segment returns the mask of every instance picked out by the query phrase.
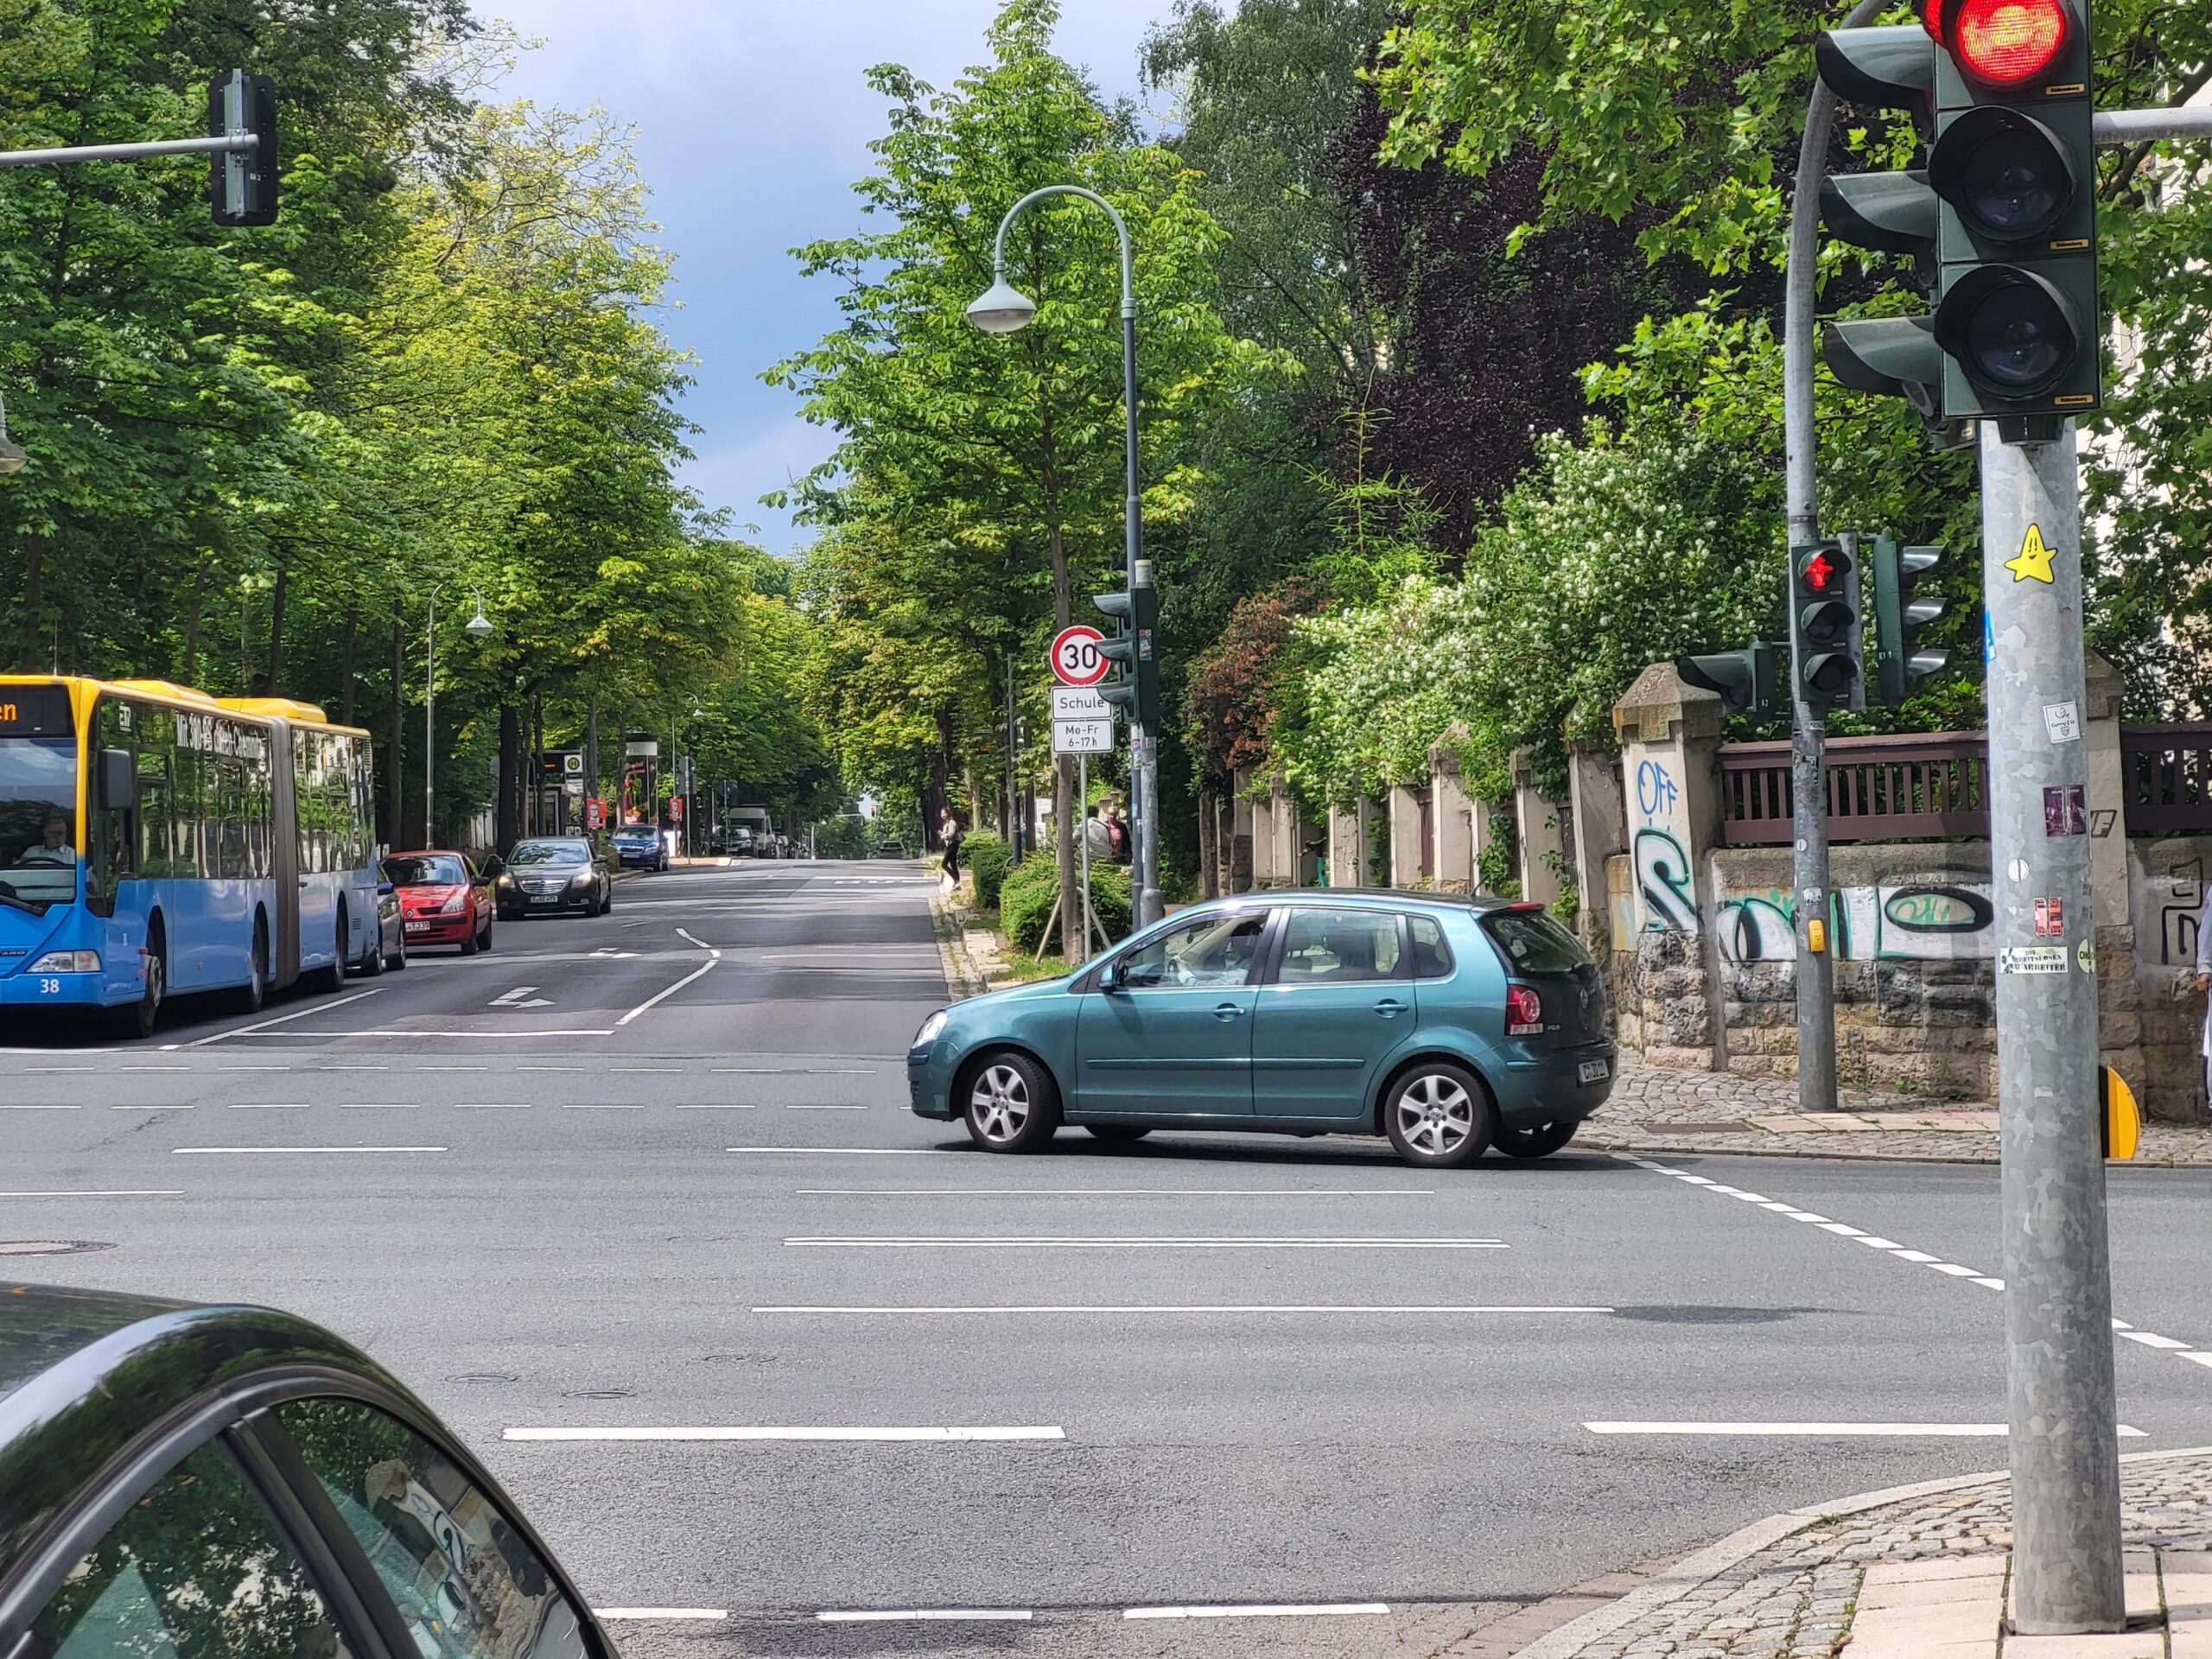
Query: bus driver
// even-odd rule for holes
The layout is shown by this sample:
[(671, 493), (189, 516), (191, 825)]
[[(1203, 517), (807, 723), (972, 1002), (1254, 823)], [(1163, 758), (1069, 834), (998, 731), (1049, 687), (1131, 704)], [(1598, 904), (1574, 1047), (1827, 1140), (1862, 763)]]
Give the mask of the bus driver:
[(18, 866), (48, 865), (55, 866), (73, 866), (76, 861), (76, 855), (67, 841), (67, 825), (65, 818), (57, 814), (48, 817), (44, 823), (41, 843), (27, 848), (15, 861)]

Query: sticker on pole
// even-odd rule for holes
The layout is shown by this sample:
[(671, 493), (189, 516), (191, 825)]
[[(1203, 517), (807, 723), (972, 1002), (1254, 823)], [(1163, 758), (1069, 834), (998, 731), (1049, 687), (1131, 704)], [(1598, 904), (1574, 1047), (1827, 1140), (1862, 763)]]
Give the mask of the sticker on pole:
[(1051, 667), (1058, 683), (1075, 688), (1095, 685), (1105, 677), (1111, 665), (1100, 651), (1104, 637), (1098, 629), (1084, 625), (1075, 625), (1061, 630), (1052, 640), (1050, 649)]
[(2054, 550), (2046, 543), (2037, 524), (2031, 523), (2026, 531), (2019, 553), (2013, 558), (2005, 562), (2003, 568), (2012, 573), (2014, 582), (2033, 580), (2049, 585), (2054, 582), (2053, 563)]
[(1998, 965), (1999, 973), (2031, 975), (2063, 975), (2068, 969), (2068, 953), (2063, 945), (2003, 947), (1999, 950)]

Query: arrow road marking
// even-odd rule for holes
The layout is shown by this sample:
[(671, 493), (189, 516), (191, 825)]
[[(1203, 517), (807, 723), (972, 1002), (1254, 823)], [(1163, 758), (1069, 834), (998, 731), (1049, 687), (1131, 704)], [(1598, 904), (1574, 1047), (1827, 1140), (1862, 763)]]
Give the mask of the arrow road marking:
[(491, 1001), (487, 1006), (518, 1009), (552, 1006), (551, 1000), (534, 997), (530, 995), (539, 988), (533, 986), (521, 986), (514, 988)]

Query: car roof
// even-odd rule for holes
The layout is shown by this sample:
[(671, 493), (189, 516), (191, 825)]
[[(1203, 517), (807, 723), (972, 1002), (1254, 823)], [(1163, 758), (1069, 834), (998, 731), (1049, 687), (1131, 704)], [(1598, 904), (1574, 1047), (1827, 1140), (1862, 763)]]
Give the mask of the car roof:
[(387, 858), (423, 858), (442, 857), (466, 858), (466, 855), (455, 850), (435, 849), (419, 849), (391, 851), (384, 855)]
[(404, 1399), (413, 1398), (397, 1381), (350, 1344), (313, 1324), (275, 1310), (245, 1306), (207, 1306), (109, 1292), (0, 1282), (0, 1572), (73, 1501), (83, 1483), (150, 1434), (261, 1373), (303, 1368), (354, 1375)]
[(1380, 887), (1300, 887), (1260, 889), (1204, 902), (1225, 906), (1241, 904), (1267, 905), (1284, 903), (1327, 905), (1348, 902), (1356, 906), (1386, 904), (1395, 908), (1417, 907), (1454, 909), (1483, 913), (1513, 906), (1520, 902), (1490, 893), (1466, 894)]

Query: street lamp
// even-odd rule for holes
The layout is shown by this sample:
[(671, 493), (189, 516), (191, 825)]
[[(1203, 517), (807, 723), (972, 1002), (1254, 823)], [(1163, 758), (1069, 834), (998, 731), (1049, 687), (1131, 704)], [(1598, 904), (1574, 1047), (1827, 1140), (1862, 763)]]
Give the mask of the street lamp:
[[(425, 846), (435, 841), (434, 819), (435, 734), (435, 625), (436, 600), (451, 582), (442, 582), (432, 588), (428, 602), (428, 620), (426, 623), (426, 700), (424, 760)], [(480, 590), (470, 587), (475, 601), (475, 613), (465, 626), (465, 632), (480, 640), (493, 632), (493, 626), (485, 613)]]
[(28, 463), (27, 453), (10, 439), (7, 429), (3, 399), (0, 399), (0, 474), (10, 474), (22, 471)]
[[(1005, 248), (1007, 232), (1017, 216), (1033, 203), (1060, 195), (1077, 197), (1102, 209), (1112, 221), (1119, 241), (1125, 408), (1125, 582), (1134, 594), (1141, 546), (1135, 354), (1137, 308), (1134, 291), (1132, 243), (1123, 218), (1104, 197), (1077, 185), (1052, 185), (1028, 193), (1006, 212), (995, 238), (992, 285), (965, 309), (969, 321), (993, 336), (1014, 334), (1035, 319), (1037, 306), (1007, 281)], [(1135, 888), (1133, 921), (1141, 929), (1162, 915), (1158, 873), (1157, 773), (1154, 735), (1131, 709), (1133, 861)]]

